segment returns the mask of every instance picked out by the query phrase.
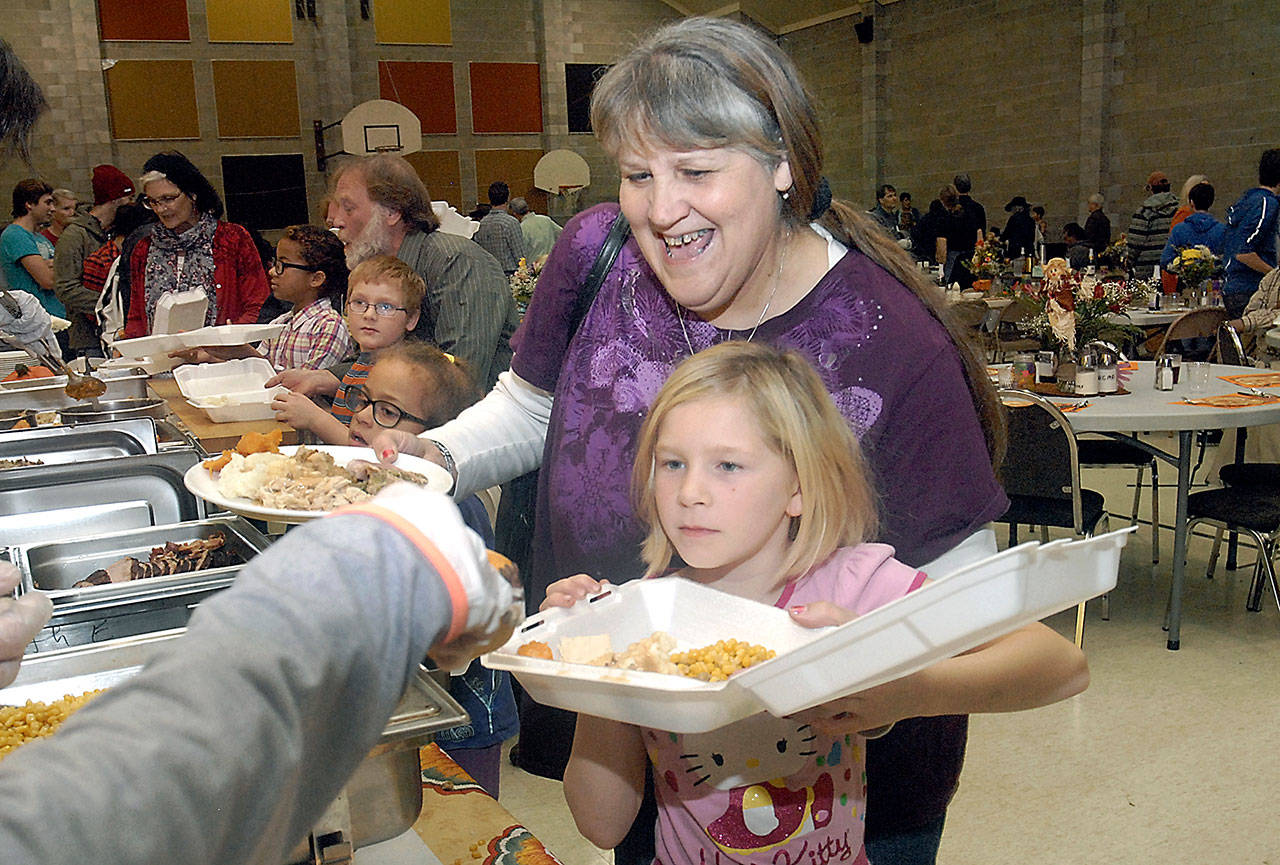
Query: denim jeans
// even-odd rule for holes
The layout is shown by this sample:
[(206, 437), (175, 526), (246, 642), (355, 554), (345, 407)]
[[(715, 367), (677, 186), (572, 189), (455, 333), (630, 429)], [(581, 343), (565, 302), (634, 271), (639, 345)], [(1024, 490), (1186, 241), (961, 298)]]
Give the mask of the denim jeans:
[(917, 828), (881, 836), (866, 843), (867, 858), (872, 865), (935, 865), (945, 819), (945, 813), (934, 821)]

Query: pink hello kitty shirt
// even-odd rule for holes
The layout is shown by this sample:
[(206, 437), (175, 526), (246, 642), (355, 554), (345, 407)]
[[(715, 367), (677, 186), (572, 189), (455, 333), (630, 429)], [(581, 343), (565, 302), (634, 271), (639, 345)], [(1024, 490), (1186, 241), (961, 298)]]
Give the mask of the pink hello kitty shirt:
[[(762, 713), (708, 733), (680, 734), (645, 728), (641, 734), (653, 767), (659, 808), (656, 865), (802, 865), (833, 863), (867, 864), (862, 842), (866, 795), (865, 738), (854, 734), (834, 738), (817, 735), (808, 725)], [(827, 600), (862, 615), (909, 593), (923, 583), (924, 574), (895, 560), (891, 546), (871, 543), (841, 549), (784, 590), (778, 607)]]

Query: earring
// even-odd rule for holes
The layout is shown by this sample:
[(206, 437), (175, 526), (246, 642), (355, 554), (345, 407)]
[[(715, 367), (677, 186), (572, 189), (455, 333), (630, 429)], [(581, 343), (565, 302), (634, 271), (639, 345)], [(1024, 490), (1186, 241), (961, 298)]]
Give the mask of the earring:
[(785, 201), (789, 200), (790, 196), (789, 190), (781, 192), (781, 198)]

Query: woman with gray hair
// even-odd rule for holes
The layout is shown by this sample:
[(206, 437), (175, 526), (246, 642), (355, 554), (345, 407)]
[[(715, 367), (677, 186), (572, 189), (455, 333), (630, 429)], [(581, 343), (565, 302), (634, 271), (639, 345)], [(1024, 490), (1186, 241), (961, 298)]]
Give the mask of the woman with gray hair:
[(1084, 227), (1086, 245), (1094, 251), (1095, 255), (1102, 252), (1111, 243), (1111, 222), (1102, 209), (1106, 198), (1100, 193), (1094, 193), (1088, 197), (1088, 215)]
[(256, 323), (269, 291), (266, 274), (253, 239), (243, 227), (223, 220), (223, 202), (206, 177), (181, 152), (171, 151), (156, 154), (146, 162), (139, 183), (143, 193), (143, 202), (159, 219), (149, 235), (135, 245), (129, 259), (129, 299), (124, 338), (133, 338), (150, 334), (157, 304), (164, 293), (201, 288), (209, 299), (205, 325)]
[[(903, 250), (856, 208), (830, 196), (815, 111), (792, 62), (774, 42), (740, 22), (694, 17), (663, 27), (609, 69), (592, 93), (592, 129), (620, 168), (619, 205), (601, 204), (570, 219), (546, 264), (515, 344), (512, 366), (486, 398), (450, 423), (416, 438), (390, 430), (371, 444), (384, 460), (399, 451), (431, 457), (455, 472), (461, 497), (541, 465), (528, 603), (536, 607), (551, 582), (583, 571), (615, 583), (643, 576), (639, 552), (644, 530), (634, 513), (628, 481), (639, 428), (663, 381), (682, 358), (728, 339), (756, 341), (798, 351), (810, 361), (863, 447), (879, 492), (881, 540), (895, 546), (899, 558), (937, 577), (996, 550), (994, 533), (986, 526), (1008, 507), (992, 468), (1004, 449), (1000, 409), (982, 360), (947, 313), (943, 296)], [(868, 747), (867, 845), (871, 863), (933, 861), (962, 760), (968, 712), (1026, 709), (1074, 694), (1087, 683), (1087, 664), (1072, 643), (1036, 624), (957, 659), (850, 699), (839, 721), (850, 734), (898, 721), (894, 730)], [(544, 773), (563, 772), (574, 717), (530, 703), (522, 710), (519, 766)], [(642, 809), (643, 772), (608, 765), (613, 756), (595, 737), (586, 759), (638, 786), (624, 806), (640, 810), (631, 832), (616, 853), (617, 863), (653, 862), (654, 812)], [(592, 299), (584, 286), (622, 211), (631, 231)], [(746, 838), (753, 858), (725, 851), (727, 861), (760, 861), (759, 839)]]

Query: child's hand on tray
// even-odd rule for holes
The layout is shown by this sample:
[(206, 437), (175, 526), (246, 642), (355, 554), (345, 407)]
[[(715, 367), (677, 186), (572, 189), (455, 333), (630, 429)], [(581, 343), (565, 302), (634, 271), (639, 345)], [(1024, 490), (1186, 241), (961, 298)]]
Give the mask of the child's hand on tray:
[[(795, 716), (805, 720), (820, 733), (837, 736), (848, 733), (857, 733), (872, 739), (885, 735), (900, 718), (916, 716), (921, 684), (917, 678), (927, 671), (923, 671), (800, 712)], [(856, 618), (856, 614), (832, 603), (821, 601), (803, 605), (790, 606), (788, 611), (793, 621), (805, 627), (815, 628), (841, 625)]]
[(546, 591), (546, 597), (540, 605), (539, 610), (545, 610), (552, 607), (572, 607), (576, 602), (601, 591), (609, 585), (607, 580), (598, 581), (586, 574), (579, 574), (556, 581), (549, 585)]

